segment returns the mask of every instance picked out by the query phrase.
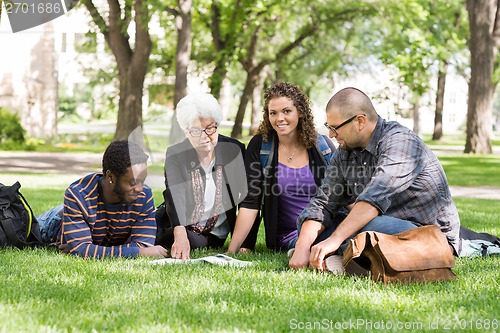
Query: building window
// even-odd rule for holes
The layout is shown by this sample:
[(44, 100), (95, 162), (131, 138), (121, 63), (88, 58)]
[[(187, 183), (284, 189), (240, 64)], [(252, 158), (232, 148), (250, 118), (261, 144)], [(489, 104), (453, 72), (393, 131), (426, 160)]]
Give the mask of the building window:
[(456, 114), (452, 112), (452, 114), (451, 112), (448, 116), (448, 119), (450, 123), (455, 123), (456, 121)]
[(66, 33), (62, 33), (61, 46), (61, 51), (62, 53), (66, 53), (67, 45), (67, 35)]
[(456, 104), (456, 92), (450, 92), (449, 99), (450, 104)]

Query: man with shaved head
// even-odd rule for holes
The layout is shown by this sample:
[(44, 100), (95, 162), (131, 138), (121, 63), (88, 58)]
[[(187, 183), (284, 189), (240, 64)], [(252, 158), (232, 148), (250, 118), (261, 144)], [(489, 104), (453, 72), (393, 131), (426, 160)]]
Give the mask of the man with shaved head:
[(325, 258), (340, 264), (342, 251), (347, 245), (347, 241), (355, 235), (364, 231), (374, 231), (389, 234), (395, 234), (412, 228), (434, 224), (439, 226), (446, 237), (454, 254), (459, 255), (459, 216), (451, 195), (445, 174), (437, 158), (415, 133), (397, 122), (384, 120), (377, 113), (369, 97), (358, 89), (350, 87), (339, 91), (329, 101), (326, 108), (327, 121), (325, 125), (329, 131), (329, 136), (337, 140), (339, 147), (334, 154), (324, 180), (316, 195), (298, 218), (299, 236), (295, 249), (289, 263), (291, 267), (297, 268), (309, 266), (319, 270), (325, 270)]

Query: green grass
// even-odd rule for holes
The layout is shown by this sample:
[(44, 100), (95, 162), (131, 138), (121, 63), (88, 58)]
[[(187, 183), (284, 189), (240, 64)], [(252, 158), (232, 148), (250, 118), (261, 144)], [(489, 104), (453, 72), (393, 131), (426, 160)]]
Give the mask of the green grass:
[[(85, 260), (61, 254), (51, 249), (20, 250), (0, 248), (0, 332), (231, 332), (380, 331), (415, 332), (463, 331), (492, 332), (499, 330), (500, 257), (487, 258), (457, 259), (454, 271), (459, 278), (455, 281), (421, 285), (382, 285), (366, 278), (338, 277), (309, 270), (288, 270), (286, 254), (264, 250), (264, 239), (261, 228), (256, 253), (236, 256), (240, 259), (254, 261), (253, 267), (240, 268), (222, 267), (205, 264), (161, 266), (150, 265), (148, 258), (130, 259)], [(31, 175), (12, 174), (0, 176), (2, 182), (10, 183), (16, 177), (21, 180), (23, 193), (37, 214), (61, 202), (65, 186), (75, 179), (76, 175)], [(498, 220), (500, 201), (457, 198), (456, 202), (463, 224), (475, 230), (500, 235)], [(215, 252), (204, 250), (192, 253), (194, 258)], [(154, 190), (156, 202), (161, 201), (161, 190)], [(483, 176), (483, 184), (488, 184), (489, 176)]]
[[(456, 132), (454, 133), (445, 133), (440, 140), (432, 140), (432, 133), (425, 133), (421, 135), (425, 143), (430, 146), (464, 146), (466, 141), (466, 136), (464, 132)], [(500, 146), (500, 136), (499, 132), (494, 132), (490, 143), (494, 146)]]
[(367, 331), (367, 325), (389, 325), (408, 324), (417, 329), (403, 331), (434, 331), (428, 327), (437, 323), (443, 332), (445, 325), (453, 328), (473, 320), (474, 327), (489, 320), (498, 320), (498, 281), (500, 277), (497, 258), (458, 260), (454, 271), (459, 277), (457, 281), (424, 285), (383, 285), (364, 278), (338, 277), (306, 270), (294, 271), (286, 269), (285, 254), (260, 253), (239, 257), (256, 262), (253, 267), (243, 269), (218, 267), (205, 264), (161, 266), (151, 266), (146, 259), (124, 260), (86, 261), (45, 250), (22, 251), (2, 250), (2, 267), (0, 321), (5, 332), (88, 332), (92, 331), (105, 332), (286, 332), (303, 325), (344, 325), (354, 322), (358, 331)]
[(454, 155), (450, 156), (439, 156), (439, 159), (445, 171), (448, 181), (450, 185), (465, 186), (500, 186), (500, 156), (494, 155), (483, 156), (469, 155)]

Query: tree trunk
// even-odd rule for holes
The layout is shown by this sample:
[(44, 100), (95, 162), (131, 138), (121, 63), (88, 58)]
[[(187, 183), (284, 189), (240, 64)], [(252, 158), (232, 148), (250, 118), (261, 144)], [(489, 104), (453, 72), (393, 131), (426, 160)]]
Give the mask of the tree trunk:
[(139, 69), (135, 70), (134, 66), (130, 66), (128, 70), (123, 75), (120, 71), (119, 77), (120, 81), (119, 104), (119, 108), (116, 129), (114, 139), (117, 140), (126, 140), (132, 132), (139, 127), (142, 127), (142, 107), (143, 85), (144, 79), (137, 78), (140, 76)]
[[(135, 13), (135, 26), (136, 30), (135, 37), (135, 49), (131, 54), (129, 49), (120, 50), (120, 47), (114, 49), (113, 53), (117, 59), (119, 72), (120, 84), (120, 92), (118, 116), (117, 125), (115, 135), (115, 140), (127, 139), (132, 132), (139, 127), (142, 127), (142, 102), (144, 83), (145, 78), (148, 68), (149, 57), (152, 49), (152, 44), (148, 29), (149, 15), (146, 4), (141, 0), (137, 0), (134, 5)], [(128, 58), (129, 61), (123, 61), (122, 58)], [(121, 23), (115, 22), (118, 26)]]
[(259, 63), (257, 60), (257, 50), (260, 32), (263, 26), (261, 25), (257, 26), (251, 36), (247, 49), (247, 57), (244, 59), (240, 59), (240, 62), (247, 73), (247, 76), (242, 96), (240, 102), (231, 136), (235, 138), (241, 138), (242, 134), (242, 125), (247, 106), (250, 99), (255, 88), (259, 83), (260, 74), (265, 67), (274, 62), (284, 57), (297, 47), (299, 47), (306, 38), (314, 34), (317, 29), (317, 25), (309, 25), (307, 24), (296, 38), (296, 39), (282, 46), (274, 55), (274, 57), (261, 60)]
[(469, 84), (468, 103), (467, 121), (465, 153), (488, 154), (492, 153), (491, 138), (491, 119), (494, 93), (496, 84), (492, 81), (497, 51), (497, 47), (495, 43), (495, 15), (497, 11), (497, 2), (489, 0), (467, 0), (467, 9), (469, 14), (470, 36), (469, 46), (471, 54), (471, 76)]
[(413, 131), (418, 135), (420, 135), (420, 97), (418, 97), (414, 102), (412, 107), (413, 115)]
[[(175, 109), (180, 100), (187, 95), (187, 82), (188, 68), (190, 60), (191, 48), (192, 43), (191, 39), (192, 29), (192, 15), (191, 17), (192, 4), (192, 0), (177, 0), (179, 9), (176, 19), (177, 32), (178, 32), (177, 40), (176, 61), (176, 75), (174, 97), (174, 105)], [(184, 136), (183, 129), (180, 128), (176, 119), (176, 109), (174, 111), (171, 122), (171, 129), (169, 141), (169, 145), (172, 145), (183, 140)]]
[(227, 74), (227, 69), (226, 62), (225, 58), (221, 58), (216, 60), (215, 66), (211, 76), (208, 81), (209, 86), (211, 94), (217, 99), (219, 99), (221, 94), (222, 87)]
[(434, 125), (434, 130), (432, 140), (440, 140), (443, 134), (443, 129), (442, 131), (443, 125), (442, 123), (443, 119), (443, 110), (444, 104), (445, 86), (447, 73), (448, 61), (442, 61), (442, 68), (440, 68), (438, 75), (437, 91), (436, 96), (436, 103)]
[(215, 53), (215, 66), (211, 76), (208, 80), (208, 84), (212, 95), (219, 100), (227, 74), (229, 65), (234, 61), (233, 56), (238, 49), (236, 43), (241, 36), (240, 32), (248, 18), (241, 13), (247, 11), (246, 7), (241, 0), (236, 0), (233, 4), (232, 13), (230, 18), (223, 18), (221, 6), (227, 6), (216, 0), (211, 1), (210, 14), (211, 20), (210, 27)]
[[(127, 139), (134, 130), (142, 126), (142, 102), (144, 81), (148, 68), (149, 58), (152, 48), (152, 42), (149, 34), (148, 25), (150, 18), (147, 4), (142, 0), (137, 0), (133, 2), (126, 2), (123, 8), (118, 1), (108, 1), (109, 9), (108, 16), (108, 22), (106, 22), (95, 6), (92, 0), (83, 0), (82, 2), (88, 10), (94, 22), (104, 36), (116, 60), (120, 82), (119, 103), (117, 122), (114, 140)], [(131, 48), (127, 31), (132, 15), (132, 5), (134, 10), (135, 36), (135, 50)]]
[(253, 70), (247, 73), (247, 76), (244, 89), (241, 97), (232, 132), (231, 133), (231, 137), (236, 138), (242, 138), (242, 127), (243, 121), (248, 103), (250, 101), (253, 92), (258, 83), (260, 68), (257, 70)]
[(252, 97), (252, 110), (251, 123), (249, 131), (249, 135), (253, 136), (256, 134), (262, 118), (262, 94), (264, 83), (265, 77), (264, 75), (260, 75), (256, 86), (254, 87)]

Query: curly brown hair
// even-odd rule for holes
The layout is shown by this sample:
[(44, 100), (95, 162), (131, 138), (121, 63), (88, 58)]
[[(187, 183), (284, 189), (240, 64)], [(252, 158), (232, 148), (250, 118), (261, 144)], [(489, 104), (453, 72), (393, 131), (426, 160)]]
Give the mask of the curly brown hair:
[(267, 142), (269, 134), (275, 131), (272, 126), (269, 119), (269, 102), (273, 99), (281, 97), (286, 97), (293, 101), (294, 106), (297, 108), (299, 115), (299, 119), (297, 127), (298, 139), (298, 143), (302, 146), (308, 149), (315, 145), (317, 138), (317, 132), (315, 128), (313, 114), (311, 108), (310, 101), (307, 95), (297, 86), (293, 84), (284, 82), (279, 82), (274, 84), (265, 91), (264, 96), (265, 101), (263, 111), (263, 119), (260, 124), (257, 133), (262, 135), (264, 141)]

